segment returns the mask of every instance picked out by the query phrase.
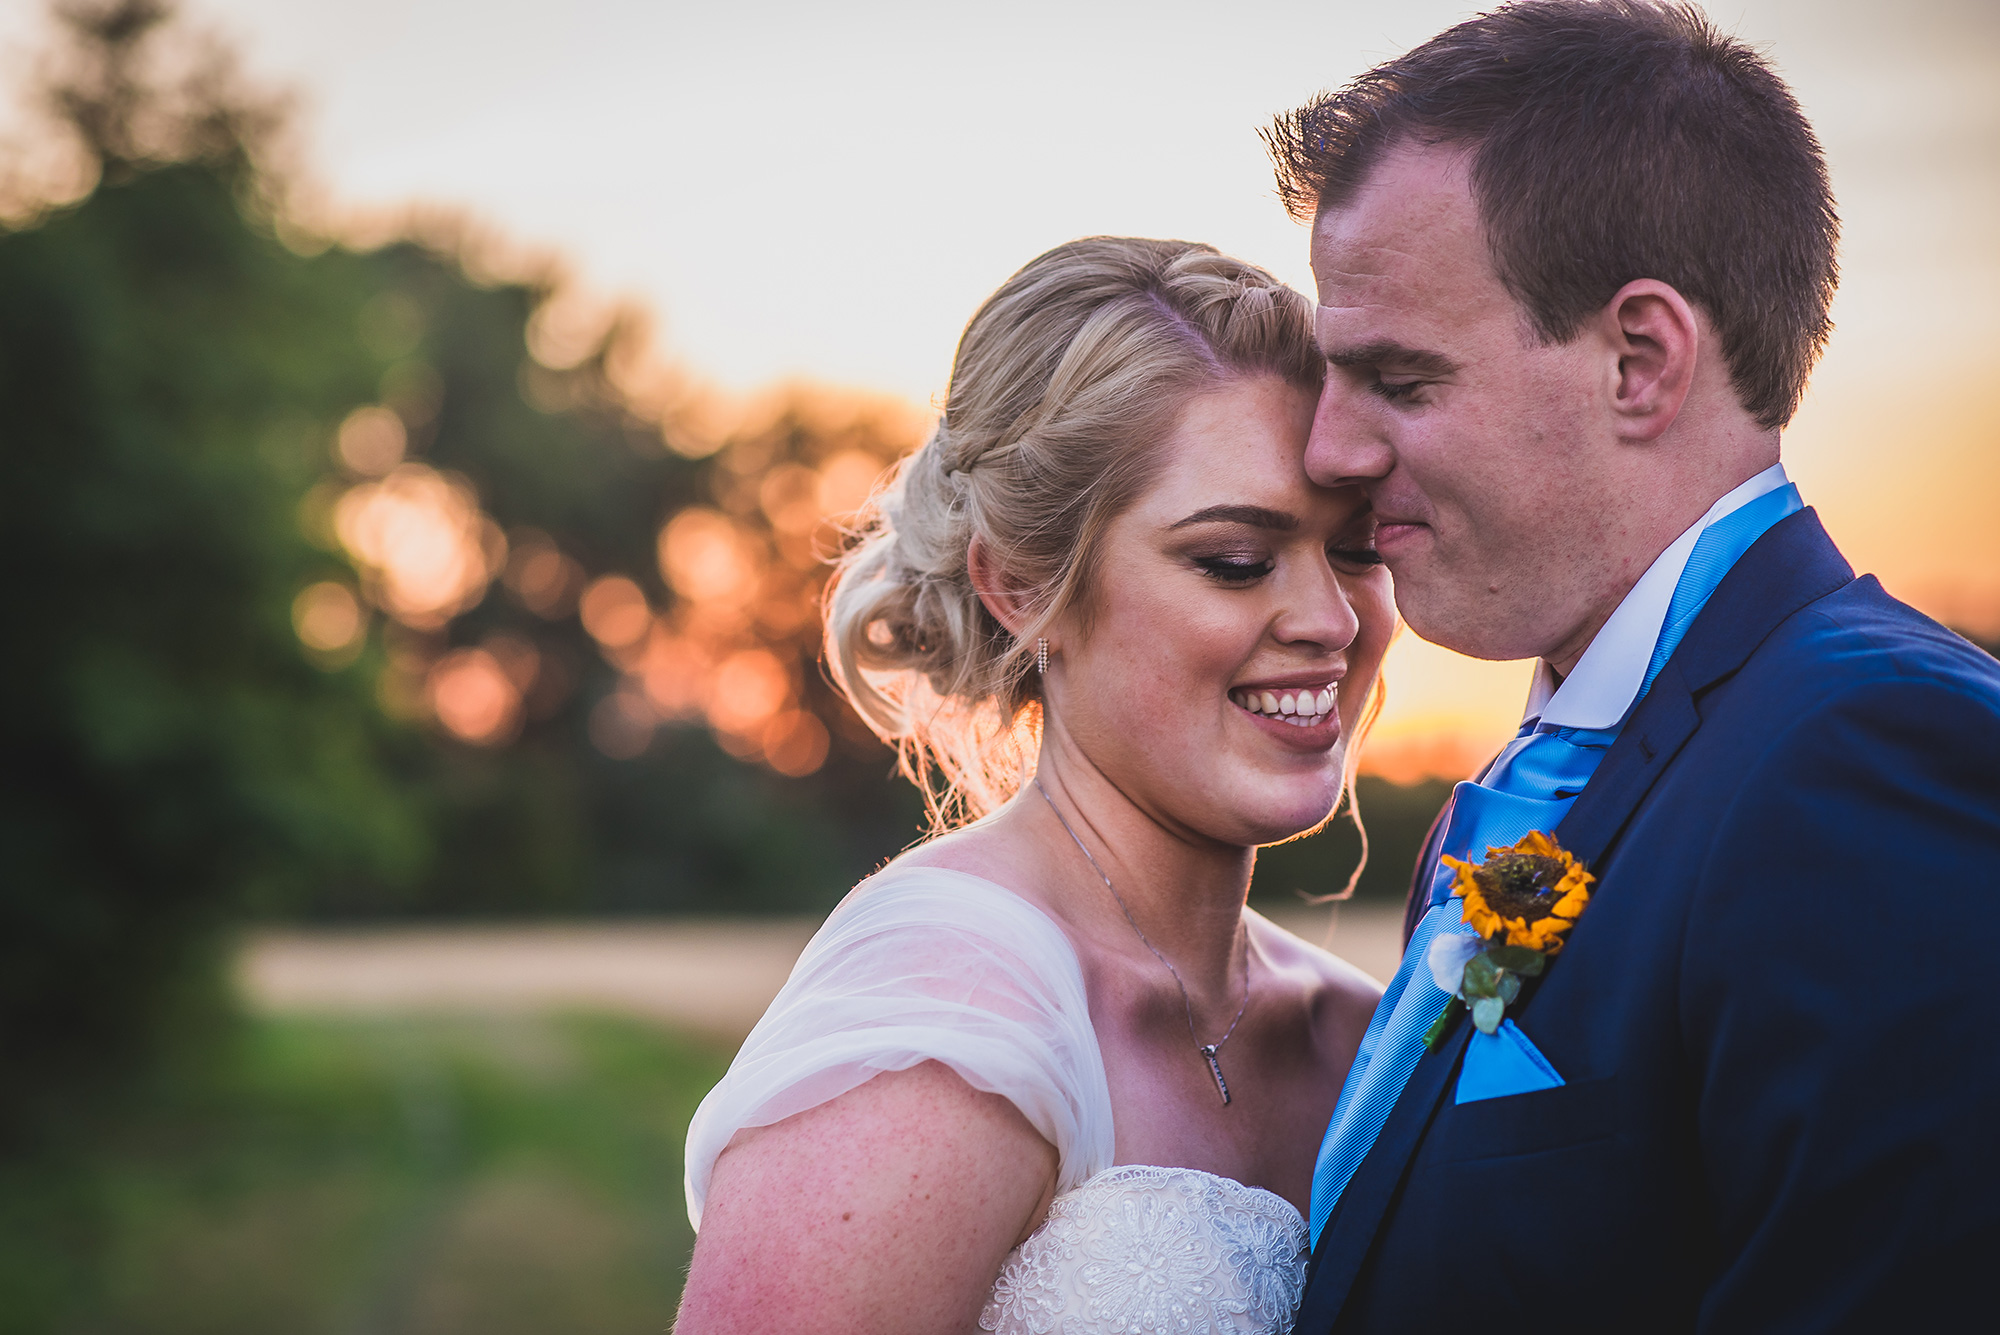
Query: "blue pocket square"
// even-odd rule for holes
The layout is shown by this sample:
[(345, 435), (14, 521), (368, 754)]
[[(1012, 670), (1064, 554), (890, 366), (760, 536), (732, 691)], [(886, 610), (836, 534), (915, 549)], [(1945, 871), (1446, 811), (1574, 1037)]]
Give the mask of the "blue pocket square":
[(1564, 1086), (1565, 1081), (1512, 1020), (1505, 1020), (1492, 1036), (1475, 1030), (1467, 1045), (1454, 1099), (1456, 1105)]

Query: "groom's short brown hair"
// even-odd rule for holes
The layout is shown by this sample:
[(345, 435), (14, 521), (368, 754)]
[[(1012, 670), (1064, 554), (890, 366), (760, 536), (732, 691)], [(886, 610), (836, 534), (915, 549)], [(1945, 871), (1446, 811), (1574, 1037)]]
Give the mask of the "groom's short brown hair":
[(1626, 282), (1645, 277), (1669, 283), (1704, 310), (1717, 328), (1734, 387), (1745, 409), (1768, 430), (1790, 420), (1830, 329), (1828, 310), (1836, 282), (1838, 222), (1818, 141), (1786, 85), (1754, 51), (1714, 29), (1695, 5), (1657, 0), (1522, 0), (1458, 25), (1278, 120), (1266, 131), (1285, 207), (1304, 221), (1345, 202), (1388, 151), (1405, 143), (1468, 147), (1472, 187), (1497, 271), (1544, 342), (1564, 343)]

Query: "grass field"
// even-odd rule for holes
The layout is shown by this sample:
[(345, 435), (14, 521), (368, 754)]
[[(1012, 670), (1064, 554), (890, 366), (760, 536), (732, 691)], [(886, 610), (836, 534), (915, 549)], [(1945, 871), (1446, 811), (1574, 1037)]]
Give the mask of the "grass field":
[(689, 1116), (726, 1064), (726, 1054), (639, 1022), (579, 1014), (365, 1019), (284, 1017), (247, 1020), (221, 1067), (175, 1092), (158, 1092), (85, 1138), (86, 1147), (0, 1174), (0, 1331), (58, 1335), (621, 1335), (663, 1331), (671, 1321), (692, 1239), (682, 1202), (680, 1145)]

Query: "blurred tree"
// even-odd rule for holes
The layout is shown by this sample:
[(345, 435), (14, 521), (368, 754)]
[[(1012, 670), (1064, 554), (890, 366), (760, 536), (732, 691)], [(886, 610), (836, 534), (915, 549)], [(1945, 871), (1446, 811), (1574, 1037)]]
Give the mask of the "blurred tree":
[[(15, 634), (0, 677), (0, 1119), (94, 1082), (201, 1004), (221, 913), (246, 902), (277, 903), (341, 881), (408, 882), (423, 862), (426, 833), (394, 796), (377, 751), (385, 733), (358, 671), (326, 674), (302, 657), (291, 620), (295, 595), (315, 579), (339, 590), (350, 573), (301, 538), (296, 511), (322, 460), (314, 420), (365, 393), (380, 370), (351, 337), (356, 292), (245, 229), (240, 204), (253, 179), (247, 147), (255, 121), (225, 83), (181, 87), (193, 113), (153, 127), (137, 58), (161, 11), (142, 2), (66, 12), (79, 71), (54, 101), (102, 180), (87, 204), (0, 239), (0, 396), (8, 405), (0, 512), (0, 614)], [(183, 158), (169, 167), (149, 156), (156, 149)]]
[[(677, 452), (613, 379), (634, 338), (617, 325), (553, 370), (525, 353), (548, 283), (468, 278), (451, 237), (364, 253), (278, 243), (280, 191), (256, 159), (277, 117), (211, 52), (170, 83), (151, 53), (166, 7), (125, 0), (61, 10), (70, 35), (47, 100), (98, 185), (0, 235), (0, 329), (9, 397), (6, 610), (24, 645), (4, 666), (5, 887), (0, 887), (0, 1089), (56, 1089), (120, 1064), (161, 1028), (176, 986), (201, 978), (219, 926), (240, 909), (309, 914), (819, 908), (916, 832), (916, 803), (885, 782), (887, 755), (851, 725), (829, 729), (810, 623), (822, 571), (793, 519), (769, 520), (745, 461), (835, 463), (828, 497), (857, 503), (876, 470), (913, 442), (875, 419), (804, 391)], [(667, 617), (681, 601), (663, 574), (662, 524), (690, 508), (721, 521), (714, 480), (726, 477), (748, 581), (736, 612), (671, 623), (706, 660), (699, 682), (647, 692), (672, 673), (613, 633), (622, 594)]]

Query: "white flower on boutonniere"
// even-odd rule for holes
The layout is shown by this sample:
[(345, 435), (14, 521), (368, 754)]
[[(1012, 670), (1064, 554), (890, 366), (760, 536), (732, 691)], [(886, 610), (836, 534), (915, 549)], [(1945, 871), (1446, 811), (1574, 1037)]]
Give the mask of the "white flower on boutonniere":
[(1435, 939), (1427, 955), (1427, 963), (1436, 986), (1448, 996), (1458, 997), (1465, 965), (1487, 947), (1485, 941), (1474, 932), (1449, 932)]

